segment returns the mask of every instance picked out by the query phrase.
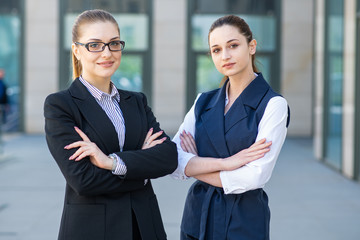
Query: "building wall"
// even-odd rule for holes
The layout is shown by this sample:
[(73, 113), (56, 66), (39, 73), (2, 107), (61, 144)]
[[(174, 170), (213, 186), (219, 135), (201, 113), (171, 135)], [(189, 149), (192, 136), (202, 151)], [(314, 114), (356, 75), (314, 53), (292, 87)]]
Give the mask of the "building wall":
[(23, 95), (24, 93), (24, 124), (25, 132), (30, 133), (39, 133), (43, 132), (44, 125), (43, 110), (43, 104), (46, 96), (52, 92), (57, 91), (58, 87), (58, 37), (58, 29), (59, 25), (58, 20), (58, 7), (59, 5), (57, 0), (25, 0), (25, 17), (24, 21), (25, 27), (25, 41), (24, 86)]
[(343, 108), (343, 138), (342, 171), (344, 175), (351, 178), (354, 177), (354, 172), (355, 160), (354, 156), (355, 150), (355, 142), (354, 144), (355, 136), (355, 106), (356, 108), (355, 99), (355, 80), (356, 68), (355, 70), (356, 54), (356, 0), (346, 0), (344, 9), (345, 13), (344, 26), (345, 26), (344, 33), (344, 86), (343, 93), (344, 91)]
[[(344, 41), (343, 70), (344, 74), (343, 79), (343, 104), (342, 109), (343, 113), (342, 136), (342, 165), (340, 170), (345, 177), (354, 178), (355, 156), (355, 124), (354, 120), (355, 118), (356, 98), (355, 94), (356, 70), (355, 66), (356, 58), (356, 0), (346, 0), (344, 8)], [(315, 118), (314, 145), (315, 155), (319, 160), (323, 160), (323, 149), (325, 142), (323, 130), (324, 116), (324, 83), (325, 79), (324, 72), (325, 67), (324, 60), (325, 26), (325, 8), (326, 1), (322, 0), (315, 0), (316, 8), (316, 26), (315, 30), (316, 34), (315, 39), (315, 81), (316, 85), (315, 100)]]
[[(153, 31), (152, 60), (153, 74), (152, 107), (155, 114), (162, 127), (171, 135), (175, 133), (181, 123), (186, 112), (186, 64), (187, 0), (153, 0)], [(59, 5), (58, 0), (25, 0), (25, 32), (24, 107), (24, 125), (26, 133), (42, 133), (44, 125), (43, 114), (43, 103), (47, 95), (58, 90), (59, 28)], [(282, 0), (282, 34), (281, 39), (282, 45), (281, 77), (282, 93), (288, 101), (291, 108), (291, 123), (288, 134), (290, 136), (312, 136), (312, 107), (313, 103), (312, 72), (313, 63), (312, 59), (313, 21), (313, 0), (298, 1), (294, 0)]]
[(282, 11), (281, 48), (281, 85), (282, 93), (287, 100), (291, 110), (291, 120), (288, 132), (288, 136), (303, 136), (308, 137), (312, 136), (313, 112), (313, 80), (312, 73), (314, 64), (313, 59), (313, 0), (306, 0), (302, 1), (292, 0), (282, 0)]
[(154, 17), (153, 66), (153, 108), (155, 115), (160, 123), (162, 128), (169, 134), (174, 134), (180, 125), (184, 116), (186, 91), (186, 13), (187, 8), (186, 4), (186, 0), (154, 0)]

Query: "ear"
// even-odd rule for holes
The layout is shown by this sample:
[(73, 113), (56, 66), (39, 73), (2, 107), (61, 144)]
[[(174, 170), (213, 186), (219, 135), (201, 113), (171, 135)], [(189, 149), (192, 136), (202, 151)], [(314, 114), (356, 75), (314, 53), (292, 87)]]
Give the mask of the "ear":
[(72, 46), (72, 51), (75, 56), (79, 61), (80, 59), (80, 53), (79, 49), (77, 45), (73, 43)]
[(250, 41), (249, 46), (249, 50), (251, 55), (254, 55), (256, 53), (257, 41), (254, 39)]

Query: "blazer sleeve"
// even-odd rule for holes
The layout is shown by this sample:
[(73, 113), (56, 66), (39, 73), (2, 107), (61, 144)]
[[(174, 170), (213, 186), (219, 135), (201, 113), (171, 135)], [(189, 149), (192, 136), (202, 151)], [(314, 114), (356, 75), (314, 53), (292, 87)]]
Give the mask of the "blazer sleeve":
[(80, 136), (74, 131), (74, 126), (79, 126), (80, 122), (74, 119), (81, 119), (81, 115), (72, 102), (71, 97), (66, 94), (57, 93), (48, 96), (45, 101), (44, 105), (45, 127), (46, 138), (49, 150), (56, 161), (69, 186), (75, 190), (80, 195), (85, 195), (89, 196), (96, 195), (128, 192), (140, 189), (144, 187), (144, 181), (138, 180), (139, 181), (122, 179), (112, 174), (111, 171), (101, 169), (95, 166), (87, 159), (80, 161), (70, 161), (69, 158), (77, 149), (67, 150), (63, 147), (73, 142), (81, 140)]
[[(156, 178), (167, 175), (173, 172), (177, 167), (178, 162), (177, 159), (177, 151), (176, 146), (164, 132), (159, 138), (167, 137), (163, 143), (148, 149), (142, 150), (141, 149), (137, 150), (118, 152), (118, 156), (123, 160), (127, 168), (127, 173), (124, 179), (132, 179), (130, 180), (139, 179), (151, 179)], [(155, 132), (161, 131), (160, 126), (155, 117), (150, 107), (148, 106), (146, 96), (142, 93), (136, 97), (139, 97), (140, 104), (143, 108), (146, 119), (148, 129), (153, 128)]]

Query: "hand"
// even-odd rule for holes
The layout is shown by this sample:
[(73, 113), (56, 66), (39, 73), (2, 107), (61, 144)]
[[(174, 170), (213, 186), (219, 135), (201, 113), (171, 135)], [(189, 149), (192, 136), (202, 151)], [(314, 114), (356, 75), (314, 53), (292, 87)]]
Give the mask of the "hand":
[(107, 156), (98, 148), (96, 144), (90, 141), (86, 134), (81, 131), (78, 127), (74, 127), (76, 132), (78, 133), (83, 140), (84, 141), (78, 141), (68, 145), (64, 147), (64, 148), (68, 150), (70, 149), (79, 147), (79, 149), (68, 159), (71, 160), (79, 161), (86, 157), (90, 158), (91, 163), (100, 168), (106, 169), (108, 170), (112, 170), (112, 168), (113, 160), (111, 159)]
[(229, 171), (234, 170), (243, 166), (248, 163), (256, 160), (264, 156), (270, 149), (269, 147), (271, 146), (272, 142), (266, 142), (265, 138), (258, 141), (253, 144), (248, 148), (241, 151), (227, 158), (223, 159), (224, 163), (224, 170), (228, 170)]
[(190, 133), (187, 133), (184, 129), (183, 131), (180, 135), (180, 140), (181, 140), (180, 144), (183, 150), (183, 151), (191, 153), (195, 155), (198, 155), (197, 149), (195, 141), (193, 137)]
[(142, 149), (147, 149), (162, 143), (166, 140), (166, 137), (164, 137), (160, 139), (156, 140), (159, 137), (163, 134), (163, 131), (159, 131), (159, 132), (153, 134), (153, 128), (151, 128), (148, 132), (146, 136), (143, 144)]

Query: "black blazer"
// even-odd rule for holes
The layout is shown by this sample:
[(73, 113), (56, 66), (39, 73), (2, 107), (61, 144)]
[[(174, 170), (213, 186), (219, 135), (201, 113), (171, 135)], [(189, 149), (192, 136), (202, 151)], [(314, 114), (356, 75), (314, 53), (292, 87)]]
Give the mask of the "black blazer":
[[(60, 240), (71, 239), (82, 240), (112, 240), (117, 239), (128, 240), (132, 239), (132, 211), (134, 211), (143, 240), (167, 239), (163, 226), (157, 201), (150, 181), (144, 186), (144, 180), (163, 176), (173, 172), (177, 166), (177, 152), (175, 144), (168, 138), (165, 142), (150, 149), (141, 150), (146, 134), (150, 128), (154, 127), (154, 132), (160, 131), (160, 127), (148, 105), (144, 94), (120, 90), (120, 106), (125, 122), (126, 132), (123, 152), (120, 152), (117, 134), (112, 123), (103, 110), (81, 82), (77, 78), (68, 89), (48, 96), (45, 101), (44, 107), (46, 139), (50, 151), (66, 180), (66, 188), (64, 206), (59, 235)], [(68, 159), (77, 149), (65, 150), (63, 146), (82, 139), (75, 131), (73, 126), (77, 126), (106, 154), (117, 153), (127, 166), (127, 173), (125, 177), (114, 176), (110, 171), (101, 169), (95, 166), (87, 159), (76, 162)], [(168, 136), (164, 133), (161, 137)]]

